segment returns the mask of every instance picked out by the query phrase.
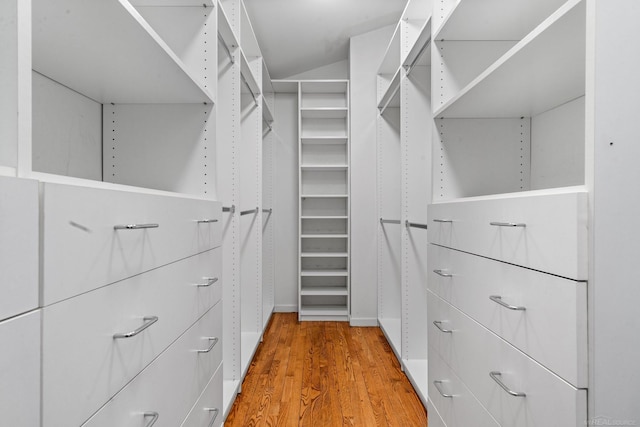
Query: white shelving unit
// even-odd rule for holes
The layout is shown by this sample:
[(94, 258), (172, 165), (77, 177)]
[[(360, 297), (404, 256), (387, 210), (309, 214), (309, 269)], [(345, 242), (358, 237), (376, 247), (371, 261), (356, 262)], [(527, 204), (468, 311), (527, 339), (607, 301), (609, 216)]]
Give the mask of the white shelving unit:
[(423, 118), (431, 115), (430, 57), (431, 53), (431, 3), (424, 1), (409, 1), (396, 28), (378, 71), (378, 107), (380, 114), (377, 121), (378, 211), (380, 222), (378, 237), (378, 322), (405, 372), (425, 405), (427, 401), (427, 335), (425, 331), (427, 322), (426, 280), (427, 236), (425, 229), (427, 206), (430, 201), (431, 173), (430, 146), (431, 124)]
[(349, 169), (349, 116), (348, 81), (298, 81), (299, 111), (299, 188), (300, 202), (299, 233), (300, 237), (299, 272), (299, 320), (349, 320), (350, 293), (349, 266), (349, 196), (350, 192)]

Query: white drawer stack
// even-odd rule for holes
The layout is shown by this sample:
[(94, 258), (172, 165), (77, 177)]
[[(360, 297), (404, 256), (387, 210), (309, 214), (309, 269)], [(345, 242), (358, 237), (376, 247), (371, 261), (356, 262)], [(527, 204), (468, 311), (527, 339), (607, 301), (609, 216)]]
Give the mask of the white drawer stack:
[(0, 356), (0, 426), (37, 426), (40, 421), (40, 325), (41, 313), (38, 309), (38, 236), (39, 231), (38, 206), (38, 181), (5, 177), (0, 177)]
[(587, 245), (587, 192), (567, 191), (553, 194), (527, 194), (433, 204), (429, 208), (429, 257), (428, 301), (430, 408), (446, 426), (583, 426), (587, 417), (586, 407), (588, 366), (587, 359)]
[[(220, 219), (222, 210), (220, 203), (195, 199), (45, 183), (43, 187), (43, 275), (42, 370), (43, 426), (73, 425), (138, 426), (157, 416), (156, 426), (176, 426), (182, 423), (198, 403), (206, 404), (209, 409), (221, 407), (221, 382), (216, 393), (207, 393), (208, 388), (217, 383), (214, 374), (221, 370), (222, 350)], [(208, 422), (193, 425), (209, 426)]]

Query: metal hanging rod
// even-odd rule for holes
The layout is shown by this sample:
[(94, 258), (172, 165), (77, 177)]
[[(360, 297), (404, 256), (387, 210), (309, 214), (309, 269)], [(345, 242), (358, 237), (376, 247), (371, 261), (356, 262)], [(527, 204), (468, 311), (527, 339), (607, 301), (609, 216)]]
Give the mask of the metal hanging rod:
[(263, 214), (264, 213), (267, 213), (272, 214), (273, 210), (272, 208), (268, 209), (262, 209)]
[(411, 227), (424, 229), (428, 229), (428, 227), (426, 224), (410, 222), (409, 220), (405, 221), (405, 225), (407, 228)]
[(153, 224), (131, 224), (115, 225), (114, 228), (116, 230), (132, 230), (143, 229), (158, 228), (160, 224), (151, 223)]
[(224, 207), (222, 208), (223, 212), (231, 212), (229, 213), (234, 214), (236, 209), (235, 206), (236, 205), (233, 205), (229, 207)]
[(219, 33), (218, 34), (218, 40), (222, 43), (223, 47), (229, 58), (232, 64), (235, 63), (235, 59), (232, 54), (228, 46), (225, 41)]
[(242, 216), (249, 214), (256, 213), (260, 211), (260, 210), (257, 206), (256, 208), (251, 210), (241, 211), (240, 214)]
[(253, 99), (256, 106), (258, 105), (257, 97), (254, 93), (247, 81), (243, 74), (240, 75), (241, 79), (246, 86), (250, 93)]
[(386, 219), (380, 218), (380, 223), (383, 224), (387, 223), (392, 224), (401, 224), (401, 220), (396, 220)]

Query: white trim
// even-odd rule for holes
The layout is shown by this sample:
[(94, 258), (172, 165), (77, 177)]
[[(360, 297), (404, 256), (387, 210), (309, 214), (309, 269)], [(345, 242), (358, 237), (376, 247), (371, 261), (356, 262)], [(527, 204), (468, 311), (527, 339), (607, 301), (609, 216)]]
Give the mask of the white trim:
[(353, 327), (379, 327), (377, 318), (357, 318), (351, 317), (350, 322), (350, 326)]

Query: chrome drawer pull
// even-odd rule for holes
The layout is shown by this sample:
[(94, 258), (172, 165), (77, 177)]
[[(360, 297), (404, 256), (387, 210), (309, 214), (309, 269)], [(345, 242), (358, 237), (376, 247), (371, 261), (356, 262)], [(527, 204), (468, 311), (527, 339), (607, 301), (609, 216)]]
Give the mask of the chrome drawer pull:
[(440, 276), (445, 277), (452, 277), (453, 275), (449, 273), (445, 273), (445, 270), (440, 269), (436, 269), (432, 271)]
[(505, 227), (526, 227), (526, 224), (524, 223), (501, 222), (490, 222), (490, 225), (494, 226)]
[(158, 419), (159, 417), (159, 413), (157, 412), (146, 412), (143, 414), (145, 418), (149, 417), (153, 417), (152, 418), (149, 423), (144, 426), (147, 427), (152, 427)]
[(128, 338), (133, 337), (139, 334), (150, 326), (158, 321), (158, 316), (149, 316), (142, 319), (146, 322), (137, 329), (133, 331), (125, 333), (118, 333), (113, 335), (113, 339), (124, 338)]
[(445, 398), (451, 398), (455, 397), (451, 394), (445, 394), (442, 390), (440, 385), (444, 382), (440, 380), (434, 380), (433, 383), (435, 387), (441, 396)]
[(454, 330), (446, 329), (442, 328), (441, 323), (442, 325), (442, 321), (433, 321), (433, 323), (441, 332), (446, 333), (452, 333), (453, 331)]
[(214, 413), (213, 417), (208, 426), (208, 427), (212, 427), (218, 415), (219, 411), (219, 409), (215, 408), (207, 408), (203, 409), (206, 411), (213, 412)]
[(451, 223), (454, 221), (450, 219), (433, 219), (433, 222), (440, 223)]
[(160, 224), (151, 223), (149, 224), (135, 224), (115, 225), (114, 228), (116, 230), (128, 230), (141, 229), (158, 228)]
[(493, 371), (489, 373), (489, 375), (500, 387), (510, 395), (516, 397), (526, 397), (526, 394), (522, 392), (516, 392), (511, 390), (503, 383), (499, 377), (501, 376), (501, 372), (495, 371)]
[(516, 306), (508, 304), (503, 301), (502, 302), (501, 296), (493, 295), (489, 297), (490, 300), (510, 310), (526, 311), (526, 308), (522, 306)]
[(212, 285), (218, 281), (219, 279), (216, 277), (204, 277), (203, 279), (207, 281), (206, 283), (202, 284), (198, 284), (195, 286), (200, 287), (208, 287)]
[(197, 353), (209, 353), (214, 347), (218, 342), (220, 340), (216, 337), (208, 337), (207, 339), (213, 342), (212, 343), (206, 350), (197, 350)]
[(218, 219), (200, 219), (202, 220), (197, 220), (197, 223), (213, 223), (218, 222)]

